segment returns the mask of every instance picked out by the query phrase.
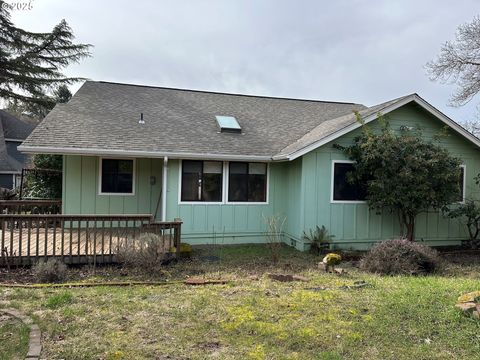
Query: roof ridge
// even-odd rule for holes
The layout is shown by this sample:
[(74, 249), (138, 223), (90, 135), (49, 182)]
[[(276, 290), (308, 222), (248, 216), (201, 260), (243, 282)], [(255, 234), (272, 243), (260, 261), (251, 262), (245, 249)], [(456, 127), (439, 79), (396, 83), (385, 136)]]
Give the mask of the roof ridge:
[(216, 91), (212, 91), (180, 88), (160, 86), (148, 85), (125, 83), (106, 81), (101, 81), (87, 80), (86, 82), (94, 83), (109, 84), (118, 85), (139, 87), (160, 89), (193, 92), (214, 94), (221, 95), (260, 98), (272, 99), (283, 100), (300, 101), (320, 103), (344, 104), (349, 105), (364, 105), (359, 103), (349, 102), (335, 101), (312, 99), (308, 99), (285, 97), (281, 97), (262, 95), (243, 94), (237, 93), (232, 93)]

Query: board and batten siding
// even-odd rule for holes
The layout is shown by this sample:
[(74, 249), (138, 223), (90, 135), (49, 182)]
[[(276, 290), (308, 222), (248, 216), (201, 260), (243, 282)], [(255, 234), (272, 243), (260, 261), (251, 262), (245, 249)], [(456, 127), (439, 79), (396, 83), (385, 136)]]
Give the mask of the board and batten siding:
[[(372, 243), (393, 238), (399, 236), (399, 224), (397, 215), (386, 212), (379, 214), (368, 209), (368, 205), (364, 203), (331, 203), (332, 161), (337, 160), (347, 160), (343, 153), (333, 147), (334, 144), (351, 145), (355, 136), (359, 135), (361, 130), (357, 129), (328, 144), (303, 156), (301, 167), (302, 175), (300, 221), (301, 230), (307, 231), (321, 225), (325, 225), (330, 234), (334, 235), (334, 245), (342, 248), (363, 249), (370, 247)], [(416, 240), (425, 242), (431, 245), (444, 245), (459, 244), (460, 240), (468, 239), (465, 227), (458, 220), (445, 218), (438, 212), (430, 212), (418, 216), (416, 223)], [(440, 139), (440, 144), (445, 147), (455, 156), (459, 157), (466, 166), (466, 197), (479, 198), (479, 187), (475, 185), (474, 176), (480, 172), (480, 154), (477, 148), (462, 137), (450, 130), (447, 137)], [(422, 128), (422, 133), (427, 139), (431, 139), (444, 128), (443, 123), (415, 105), (407, 105), (385, 116), (393, 130), (397, 131), (403, 125)], [(379, 129), (379, 123), (373, 122), (368, 125), (371, 129)]]
[(284, 171), (286, 163), (273, 163), (269, 165), (268, 196), (268, 204), (257, 204), (239, 203), (233, 204), (223, 203), (215, 204), (189, 203), (185, 204), (179, 203), (179, 182), (180, 160), (171, 160), (168, 164), (168, 179), (167, 214), (169, 218), (181, 218), (183, 222), (182, 229), (182, 240), (192, 244), (224, 244), (257, 243), (266, 241), (265, 235), (266, 229), (264, 218), (273, 215), (285, 216), (284, 211), (286, 201)]
[[(139, 158), (135, 160), (135, 195), (99, 195), (99, 157), (89, 156), (65, 155), (63, 159), (63, 189), (62, 193), (63, 207), (63, 213), (68, 214), (155, 214), (161, 191), (163, 161), (159, 159)], [(156, 218), (160, 218), (161, 205), (159, 204)], [(155, 184), (151, 184), (152, 175), (155, 179)]]

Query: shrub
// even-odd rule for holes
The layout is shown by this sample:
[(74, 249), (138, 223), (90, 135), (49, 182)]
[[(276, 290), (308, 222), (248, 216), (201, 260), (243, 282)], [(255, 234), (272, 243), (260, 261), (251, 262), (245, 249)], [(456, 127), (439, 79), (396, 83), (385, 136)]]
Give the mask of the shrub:
[(119, 245), (118, 253), (117, 254), (118, 260), (128, 267), (140, 268), (147, 272), (153, 272), (157, 271), (165, 259), (167, 253), (163, 239), (158, 235), (151, 233), (144, 233), (136, 240), (134, 244), (130, 244), (125, 242)]
[(329, 249), (334, 235), (330, 235), (323, 224), (322, 227), (316, 226), (315, 230), (310, 229), (308, 235), (305, 231), (303, 234), (303, 239), (310, 242), (310, 252), (314, 253), (314, 254), (318, 255), (324, 250)]
[(46, 261), (40, 261), (35, 264), (32, 270), (34, 275), (37, 279), (37, 281), (50, 283), (51, 282), (59, 282), (65, 279), (67, 271), (67, 266), (62, 262), (56, 259), (51, 258)]
[(457, 204), (454, 208), (447, 211), (447, 215), (451, 218), (456, 218), (465, 225), (468, 231), (469, 237), (468, 244), (470, 248), (475, 249), (480, 248), (480, 241), (479, 237), (480, 233), (480, 203), (474, 200), (468, 199), (462, 204)]
[(277, 264), (280, 258), (280, 253), (283, 242), (283, 236), (284, 226), (286, 221), (286, 217), (282, 217), (278, 215), (274, 215), (267, 217), (263, 216), (267, 229), (265, 234), (267, 246), (270, 252), (271, 259), (274, 264)]
[(432, 273), (438, 270), (441, 264), (437, 251), (427, 246), (412, 242), (405, 239), (395, 239), (382, 242), (374, 246), (364, 257), (361, 261), (361, 267), (369, 272), (391, 275), (402, 274), (410, 275), (415, 274), (425, 274)]

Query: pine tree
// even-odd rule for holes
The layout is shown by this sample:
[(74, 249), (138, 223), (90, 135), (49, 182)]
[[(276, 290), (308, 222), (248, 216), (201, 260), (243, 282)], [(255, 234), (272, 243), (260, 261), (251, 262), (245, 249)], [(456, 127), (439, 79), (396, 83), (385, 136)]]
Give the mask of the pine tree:
[(17, 27), (11, 22), (9, 13), (6, 6), (4, 6), (4, 1), (0, 0), (0, 98), (27, 104), (34, 104), (50, 110), (56, 102), (55, 96), (47, 95), (51, 91), (61, 85), (68, 85), (83, 79), (67, 77), (61, 72), (65, 67), (82, 59), (90, 56), (90, 44), (74, 44), (74, 34), (64, 19), (53, 28), (52, 32), (42, 33), (31, 32)]

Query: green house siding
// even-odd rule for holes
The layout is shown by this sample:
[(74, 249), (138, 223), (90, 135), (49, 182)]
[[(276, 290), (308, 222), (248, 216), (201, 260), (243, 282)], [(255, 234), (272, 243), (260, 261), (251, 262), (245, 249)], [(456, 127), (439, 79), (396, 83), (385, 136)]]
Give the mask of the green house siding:
[[(68, 214), (155, 214), (161, 191), (162, 169), (162, 160), (158, 159), (138, 158), (135, 162), (135, 195), (99, 195), (99, 157), (69, 155), (64, 157), (63, 199), (63, 213)], [(151, 176), (156, 180), (154, 185), (150, 184)], [(157, 213), (160, 214), (160, 205)]]
[[(286, 242), (302, 250), (307, 249), (308, 245), (302, 239), (303, 232), (324, 224), (334, 237), (335, 246), (346, 248), (365, 249), (375, 242), (391, 238), (399, 235), (398, 217), (386, 212), (379, 214), (369, 210), (366, 203), (331, 203), (331, 173), (333, 160), (347, 160), (342, 152), (333, 147), (334, 143), (349, 145), (361, 130), (357, 129), (293, 161), (269, 163), (268, 204), (179, 204), (179, 180), (180, 160), (168, 161), (166, 221), (181, 218), (183, 222), (182, 240), (194, 244), (226, 244), (264, 242), (266, 229), (264, 217), (275, 215), (286, 218), (284, 230)], [(130, 196), (99, 195), (99, 157), (64, 155), (63, 210), (66, 214), (126, 214), (144, 213), (157, 214), (157, 219), (161, 219), (161, 199), (163, 159), (136, 158), (135, 177), (135, 194)], [(418, 216), (416, 227), (416, 238), (433, 245), (456, 244), (467, 237), (464, 228), (458, 221), (445, 218), (436, 211)], [(462, 137), (450, 131), (448, 136), (440, 141), (452, 154), (461, 158), (466, 166), (466, 197), (480, 198), (480, 194), (473, 178), (480, 172), (480, 156), (477, 148)], [(443, 123), (416, 105), (407, 105), (390, 113), (386, 117), (394, 131), (403, 126), (421, 127), (426, 139), (431, 139), (444, 128)], [(378, 129), (378, 124), (371, 122), (370, 127)]]
[(264, 218), (276, 214), (280, 216), (285, 216), (284, 211), (286, 202), (285, 189), (285, 179), (283, 175), (287, 164), (282, 163), (270, 164), (269, 168), (268, 193), (268, 204), (247, 204), (243, 203), (231, 204), (179, 204), (179, 181), (180, 161), (174, 160), (168, 163), (167, 219), (181, 218), (183, 222), (182, 233), (182, 239), (193, 244), (230, 244), (264, 242), (266, 228)]
[[(397, 216), (386, 212), (379, 214), (369, 210), (367, 205), (363, 203), (331, 203), (331, 192), (332, 160), (347, 160), (342, 152), (334, 148), (332, 144), (350, 145), (361, 130), (357, 129), (322, 147), (303, 156), (302, 169), (302, 191), (301, 208), (299, 213), (303, 215), (300, 222), (302, 231), (313, 228), (317, 225), (325, 225), (331, 234), (335, 235), (335, 243), (337, 247), (361, 249), (368, 248), (372, 243), (394, 237), (400, 234)], [(441, 245), (458, 244), (460, 240), (468, 238), (464, 228), (457, 220), (445, 218), (437, 212), (419, 215), (416, 225), (416, 238), (432, 245)], [(478, 149), (463, 138), (450, 131), (448, 136), (440, 141), (452, 154), (461, 158), (466, 166), (466, 196), (479, 198), (478, 188), (474, 182), (474, 176), (480, 172), (480, 159)], [(424, 135), (427, 139), (431, 139), (443, 129), (443, 123), (413, 105), (408, 105), (388, 114), (387, 118), (393, 130), (398, 130), (403, 125), (421, 128)], [(374, 129), (379, 127), (378, 123), (372, 123), (368, 125)]]

